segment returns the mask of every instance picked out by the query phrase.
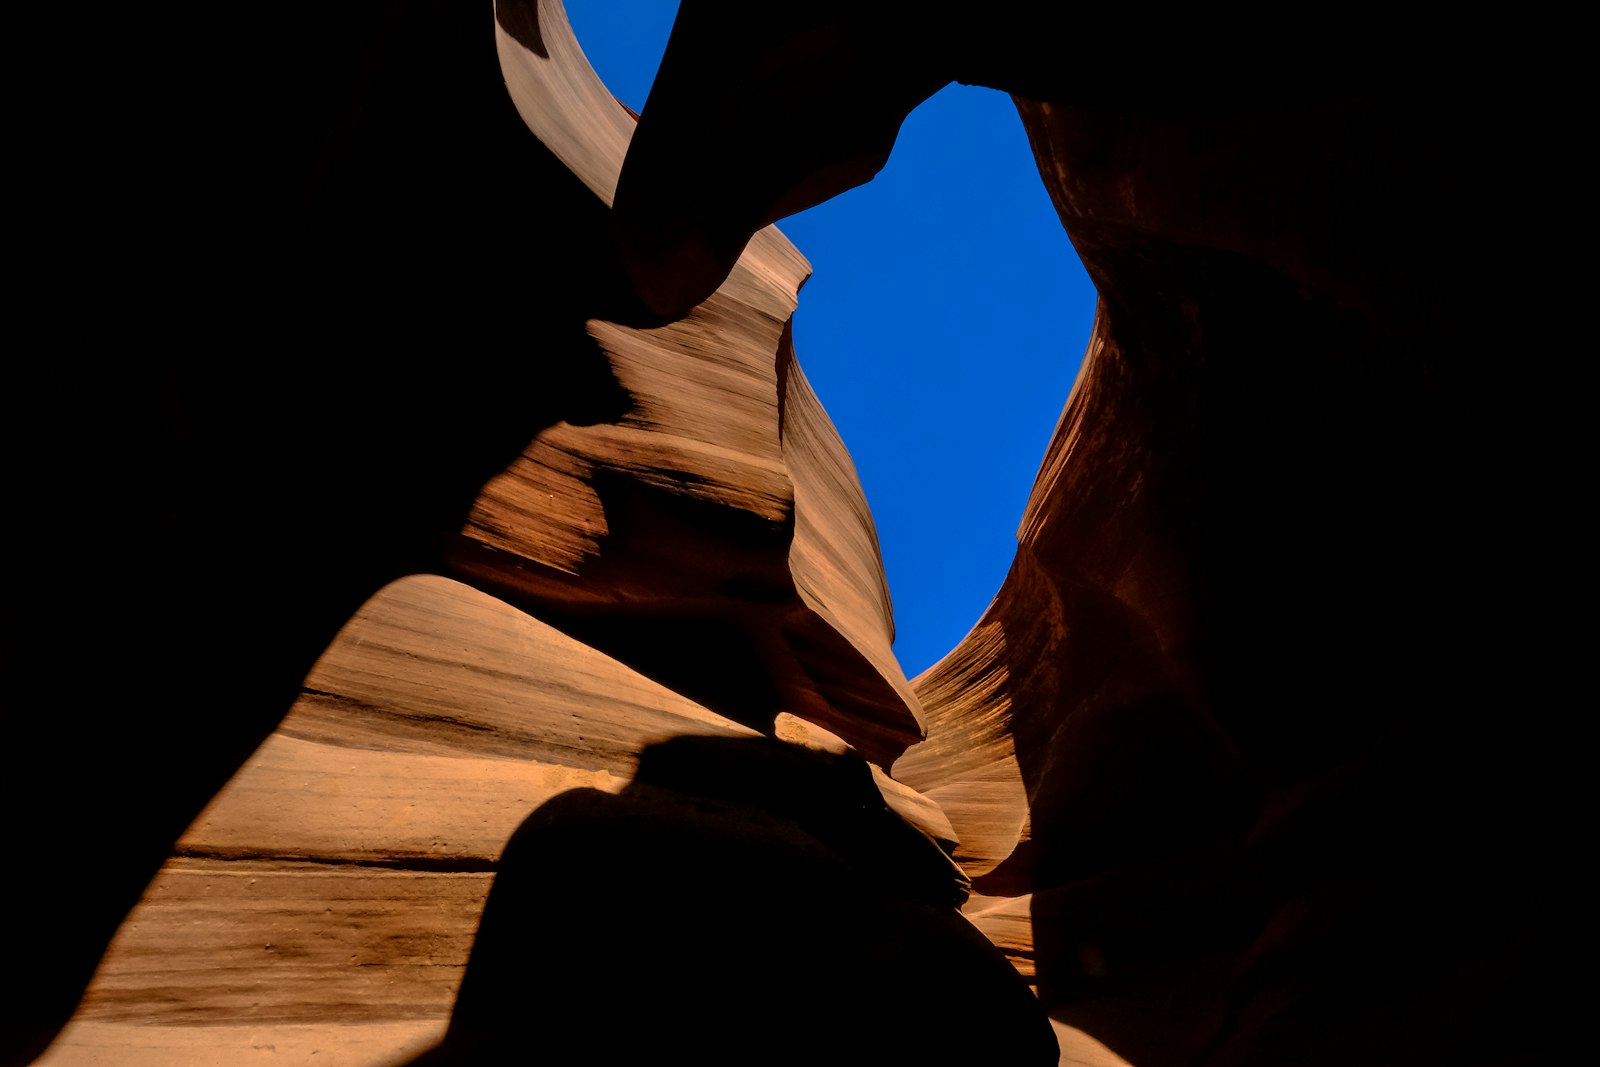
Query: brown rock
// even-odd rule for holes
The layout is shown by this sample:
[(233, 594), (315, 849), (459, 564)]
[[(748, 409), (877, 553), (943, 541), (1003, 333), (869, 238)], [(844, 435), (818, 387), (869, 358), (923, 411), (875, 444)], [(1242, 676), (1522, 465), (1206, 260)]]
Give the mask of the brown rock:
[[(625, 166), (615, 214), (629, 275), (658, 310), (694, 302), (719, 276), (700, 248), (737, 249), (751, 228), (871, 176), (910, 105), (950, 79), (1015, 93), (1043, 178), (1102, 298), (1085, 365), (1040, 473), (1007, 585), (965, 642), (913, 684), (928, 714), (929, 739), (894, 764), (894, 774), (943, 804), (980, 893), (1030, 897), (1039, 994), (1056, 1017), (1082, 1025), (1138, 1063), (1534, 1062), (1554, 1047), (1550, 992), (1565, 810), (1560, 727), (1547, 713), (1568, 685), (1550, 592), (1520, 578), (1521, 559), (1577, 559), (1566, 537), (1573, 448), (1565, 405), (1504, 365), (1509, 353), (1561, 343), (1563, 311), (1511, 266), (1557, 256), (1549, 227), (1526, 216), (1475, 226), (1486, 205), (1537, 204), (1552, 169), (1485, 146), (1485, 128), (1510, 129), (1562, 158), (1561, 90), (1553, 83), (1479, 84), (1466, 62), (1486, 41), (1436, 43), (1403, 21), (1283, 27), (1274, 40), (1317, 39), (1318, 48), (1260, 47), (1260, 33), (1213, 19), (1154, 23), (1144, 11), (1045, 13), (1030, 5), (990, 5), (957, 32), (890, 2), (852, 10), (720, 20), (687, 3)], [(894, 83), (858, 106), (874, 128), (826, 134), (844, 105), (810, 85)], [(705, 171), (669, 163), (667, 143), (713, 145)], [(746, 117), (777, 114), (814, 135), (788, 139)], [(1014, 959), (1028, 955), (1011, 922), (1002, 939)]]
[[(510, 600), (703, 704), (766, 732), (784, 710), (817, 721), (884, 766), (922, 734), (915, 700), (889, 649), (892, 631), (874, 534), (847, 456), (793, 363), (786, 325), (807, 264), (776, 232), (764, 237), (713, 305), (670, 324), (640, 306), (610, 249), (607, 201), (632, 120), (584, 65), (556, 7), (511, 19), (546, 55), (528, 52), (486, 12), (406, 0), (374, 10), (338, 8), (311, 17), (219, 15), (201, 27), (109, 15), (82, 48), (36, 53), (55, 111), (21, 131), (19, 154), (39, 162), (22, 195), (32, 207), (17, 253), (36, 268), (19, 294), (19, 333), (38, 348), (20, 370), (19, 417), (6, 426), (6, 554), (24, 569), (5, 601), (4, 802), (24, 818), (12, 848), (51, 861), (56, 879), (7, 885), (6, 913), (27, 916), (16, 951), (30, 971), (0, 1028), (7, 1060), (29, 1056), (69, 1014), (113, 932), (199, 811), (275, 728), (333, 636), (376, 591), (407, 573), (444, 570)], [(482, 723), (494, 749), (517, 748), (506, 713)], [(536, 139), (516, 111), (542, 83)], [(81, 36), (42, 14), (40, 41)], [(450, 743), (451, 730), (428, 727), (426, 745)]]
[[(893, 1062), (1055, 1064), (1057, 1038), (1022, 979), (953, 907), (944, 854), (885, 810), (862, 760), (766, 740), (680, 738), (644, 750), (638, 775), (619, 795), (580, 790), (563, 794), (531, 814), (507, 846), (446, 1040), (420, 1064), (504, 1062), (546, 1048), (586, 1048), (603, 1032), (604, 1055), (624, 1062), (677, 1055), (708, 1064), (809, 1064), (840, 1054)], [(627, 1026), (615, 1022), (619, 1001), (626, 1004)]]
[[(0, 1062), (31, 1062), (95, 980), (47, 1064), (327, 1057), (466, 1059), (527, 1049), (528, 1025), (647, 1048), (706, 1043), (711, 1061), (825, 1057), (848, 1035), (890, 1062), (1051, 1062), (1060, 1031), (1063, 1054), (1161, 1064), (1526, 1063), (1553, 1054), (1556, 933), (1570, 925), (1566, 704), (1579, 660), (1561, 613), (1582, 596), (1569, 503), (1579, 482), (1563, 392), (1510, 356), (1565, 345), (1559, 284), (1538, 279), (1573, 208), (1560, 87), (1481, 80), (1476, 47), (1353, 18), (1314, 29), (1319, 48), (1261, 49), (1258, 27), (992, 5), (957, 26), (900, 2), (798, 10), (687, 3), (639, 130), (586, 68), (555, 3), (507, 0), (490, 13), (406, 0), (311, 18), (217, 10), (197, 48), (179, 13), (105, 14), (90, 27), (29, 15), (41, 105), (20, 124), (21, 232), (19, 417), (7, 423), (2, 799), (17, 818), (4, 909), (14, 935)], [(1013, 92), (1051, 195), (1102, 296), (1086, 363), (1040, 473), (1009, 580), (969, 639), (912, 686), (900, 675), (872, 526), (846, 454), (796, 364), (787, 324), (808, 265), (769, 223), (874, 174), (907, 110), (952, 78)], [(1508, 294), (1481, 264), (1522, 267)]]
[(640, 748), (680, 734), (754, 736), (749, 730), (699, 707), (605, 656), (481, 592), (437, 576), (413, 576), (386, 587), (347, 624), (311, 673), (289, 716), (186, 832), (114, 941), (72, 1023), (43, 1062), (54, 1065), (107, 1063), (105, 1042), (136, 1050), (161, 1033), (171, 1063), (254, 1055), (247, 1049), (318, 1031), (329, 1037), (345, 1026), (366, 1029), (366, 1043), (344, 1050), (350, 1062), (373, 1063), (443, 1033), (504, 844), (529, 811), (572, 789), (616, 791), (629, 781)]
[[(893, 629), (872, 521), (847, 453), (796, 364), (788, 324), (810, 266), (780, 234), (771, 229), (756, 236), (715, 295), (679, 320), (649, 329), (594, 318), (586, 326), (630, 400), (620, 421), (545, 432), (479, 497), (449, 560), (452, 568), (698, 699), (761, 728), (783, 710), (826, 726), (882, 764), (922, 737), (915, 701), (889, 648)], [(503, 4), (522, 24), (539, 23), (540, 53), (501, 26), (497, 41), (512, 97), (533, 133), (608, 205), (634, 123), (588, 68), (558, 4)], [(713, 668), (700, 650), (710, 644), (740, 651)]]

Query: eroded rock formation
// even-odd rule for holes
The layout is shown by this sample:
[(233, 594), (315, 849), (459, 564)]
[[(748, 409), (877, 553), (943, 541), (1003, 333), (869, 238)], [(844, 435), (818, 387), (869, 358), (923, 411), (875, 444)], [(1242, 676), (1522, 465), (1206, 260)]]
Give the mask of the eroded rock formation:
[[(940, 852), (954, 838), (942, 811), (881, 769), (923, 734), (917, 704), (889, 648), (893, 631), (873, 527), (848, 457), (795, 361), (787, 324), (808, 264), (775, 230), (763, 236), (719, 294), (689, 315), (667, 322), (638, 305), (611, 253), (606, 208), (633, 122), (588, 69), (557, 6), (513, 5), (501, 21), (435, 4), (395, 4), (382, 13), (343, 11), (304, 40), (282, 25), (247, 39), (310, 65), (292, 93), (270, 85), (233, 101), (231, 122), (282, 110), (257, 148), (226, 138), (216, 151), (262, 152), (272, 168), (227, 175), (215, 198), (260, 199), (282, 228), (255, 244), (221, 248), (199, 203), (172, 203), (168, 243), (193, 256), (147, 287), (90, 289), (110, 306), (82, 308), (51, 290), (61, 325), (31, 398), (39, 421), (18, 497), (41, 526), (17, 525), (18, 552), (44, 564), (13, 604), (23, 656), (7, 674), (8, 796), (38, 812), (24, 828), (21, 852), (44, 854), (68, 841), (60, 886), (10, 886), (36, 981), (7, 1008), (7, 1057), (26, 1057), (62, 1022), (128, 905), (146, 890), (54, 1058), (241, 1054), (239, 1026), (307, 1027), (361, 1025), (375, 1030), (341, 1054), (380, 1057), (447, 1018), (489, 874), (515, 824), (559, 788), (623, 784), (640, 749), (669, 736), (757, 730), (851, 756), (956, 885), (967, 880)], [(129, 546), (152, 542), (142, 567), (108, 579), (109, 592), (143, 611), (56, 714), (46, 699), (84, 650), (70, 612), (99, 511), (121, 508)], [(161, 176), (196, 160), (190, 147), (107, 205), (89, 203), (73, 222), (87, 244), (145, 239), (146, 223), (116, 217), (144, 195), (167, 204)], [(156, 54), (178, 59), (145, 31), (106, 48), (84, 97)], [(108, 472), (100, 493), (75, 493), (77, 466), (116, 439), (129, 462)], [(106, 723), (118, 693), (161, 692), (166, 705)], [(251, 898), (268, 902), (264, 925), (218, 921)], [(228, 587), (241, 559), (254, 567), (248, 606)], [(21, 755), (72, 748), (82, 757), (65, 770)], [(413, 570), (452, 574), (501, 599), (415, 576)], [(518, 189), (514, 203), (480, 196), (489, 185)], [(120, 371), (129, 379), (115, 397), (95, 392)], [(662, 914), (694, 929), (715, 917)], [(222, 976), (256, 970), (243, 992)], [(128, 319), (108, 337), (100, 317)]]
[[(1552, 553), (1569, 560), (1570, 415), (1503, 365), (1529, 342), (1525, 287), (1500, 271), (1551, 248), (1538, 224), (1475, 225), (1486, 204), (1534, 200), (1545, 176), (1483, 146), (1489, 126), (1559, 141), (1550, 95), (1475, 80), (1465, 59), (1481, 41), (1440, 42), (1403, 22), (1287, 25), (1273, 46), (1220, 20), (1186, 25), (1133, 12), (1046, 12), (1001, 2), (954, 29), (890, 3), (723, 21), (709, 5), (686, 4), (624, 171), (615, 214), (629, 272), (658, 311), (696, 301), (749, 230), (864, 179), (885, 159), (905, 103), (954, 78), (1013, 92), (1046, 185), (1102, 299), (1088, 353), (1020, 528), (1018, 558), (994, 605), (963, 644), (916, 682), (930, 732), (893, 770), (945, 807), (980, 895), (970, 910), (1036, 979), (1043, 1004), (1141, 1064), (1532, 1063), (1556, 1047), (1551, 968), (1563, 911), (1568, 779), (1551, 769), (1566, 679), (1551, 664), (1553, 601), (1512, 562)], [(791, 140), (749, 118), (783, 114), (808, 132)], [(694, 144), (706, 169), (674, 164), (668, 144)], [(1557, 308), (1536, 336), (1562, 337)], [(829, 126), (846, 109), (873, 124)]]
[[(1070, 1023), (1136, 1064), (1536, 1063), (1556, 1046), (1551, 967), (1569, 906), (1561, 708), (1575, 656), (1535, 561), (1567, 571), (1574, 462), (1560, 402), (1506, 362), (1556, 336), (1560, 319), (1479, 266), (1541, 263), (1549, 233), (1483, 211), (1492, 204), (1525, 211), (1556, 170), (1483, 149), (1485, 127), (1551, 143), (1521, 88), (1477, 84), (1465, 59), (1437, 58), (1403, 28), (1322, 27), (1319, 50), (1262, 50), (1233, 25), (1153, 25), (1137, 14), (1056, 15), (999, 2), (957, 26), (887, 1), (842, 12), (686, 2), (645, 115), (629, 114), (590, 72), (555, 0), (463, 5), (404, 0), (292, 18), (217, 11), (200, 42), (180, 15), (107, 15), (89, 36), (34, 16), (53, 106), (22, 130), (28, 158), (22, 416), (8, 426), (3, 797), (16, 822), (5, 902), (18, 981), (4, 1004), (4, 1062), (28, 1062), (75, 1012), (44, 1064), (464, 1061), (534, 1050), (546, 1032), (701, 1051), (712, 1062), (808, 1062), (849, 1037), (889, 1062), (1049, 1064)], [(1013, 92), (1045, 183), (1102, 299), (1084, 368), (1041, 469), (1006, 585), (966, 642), (911, 684), (900, 673), (872, 524), (847, 456), (800, 371), (786, 326), (809, 265), (770, 223), (874, 174), (908, 110), (952, 79)], [(1347, 92), (1330, 75), (1366, 63), (1374, 76)]]

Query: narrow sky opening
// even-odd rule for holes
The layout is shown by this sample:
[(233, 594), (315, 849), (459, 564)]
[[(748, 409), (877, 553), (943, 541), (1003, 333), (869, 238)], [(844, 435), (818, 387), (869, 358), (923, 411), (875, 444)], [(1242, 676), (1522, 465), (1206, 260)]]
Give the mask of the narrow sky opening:
[[(895, 651), (908, 677), (921, 672), (954, 647), (980, 617), (1000, 587), (1015, 554), (1015, 532), (1045, 448), (1073, 383), (1089, 334), (1096, 296), (1039, 178), (1020, 119), (1008, 95), (986, 88), (950, 85), (919, 107), (905, 122), (888, 165), (872, 182), (777, 224), (815, 267), (793, 322), (799, 360), (852, 455), (876, 523), (897, 622)], [(643, 108), (676, 14), (676, 0), (567, 0), (568, 15), (580, 44), (607, 87), (635, 111)]]

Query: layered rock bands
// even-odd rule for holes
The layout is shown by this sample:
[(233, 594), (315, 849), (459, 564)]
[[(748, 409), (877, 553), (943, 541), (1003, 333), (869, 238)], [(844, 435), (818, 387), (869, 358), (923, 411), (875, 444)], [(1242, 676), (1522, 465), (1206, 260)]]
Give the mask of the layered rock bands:
[[(631, 113), (590, 70), (557, 0), (392, 1), (291, 12), (39, 12), (23, 19), (38, 104), (19, 124), (16, 410), (6, 427), (3, 798), (12, 819), (3, 914), (12, 931), (0, 1061), (51, 1064), (583, 1062), (1278, 1065), (1549, 1063), (1570, 1033), (1555, 975), (1574, 923), (1576, 607), (1586, 604), (1573, 389), (1560, 369), (1573, 302), (1550, 269), (1577, 209), (1564, 85), (1488, 74), (1519, 35), (1373, 19), (1048, 11), (1009, 1), (945, 11), (894, 1), (802, 9), (685, 0), (645, 112)], [(1009, 577), (967, 639), (916, 680), (902, 675), (873, 522), (847, 452), (803, 375), (789, 328), (810, 265), (772, 224), (875, 175), (908, 111), (952, 80), (1010, 92), (1061, 220), (1101, 297), (1083, 367), (1040, 468)]]

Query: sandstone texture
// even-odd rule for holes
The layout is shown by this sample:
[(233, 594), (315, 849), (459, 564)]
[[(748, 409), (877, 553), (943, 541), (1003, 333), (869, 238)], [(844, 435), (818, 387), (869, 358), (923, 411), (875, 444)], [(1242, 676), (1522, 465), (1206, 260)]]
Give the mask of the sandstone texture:
[[(22, 19), (39, 102), (19, 124), (18, 323), (4, 468), (0, 790), (11, 817), (4, 902), (11, 982), (0, 1004), (0, 1064), (101, 1065), (597, 1062), (1204, 1065), (1542, 1065), (1569, 1034), (1555, 975), (1575, 921), (1577, 632), (1568, 613), (1584, 603), (1575, 389), (1553, 367), (1571, 338), (1550, 210), (1576, 211), (1560, 86), (1483, 76), (1481, 34), (1362, 21), (1276, 27), (995, 3), (948, 19), (889, 0), (840, 11), (686, 1), (644, 114), (618, 104), (587, 64), (557, 0), (390, 0), (293, 12), (41, 12)], [(966, 640), (918, 679), (901, 672), (873, 523), (848, 454), (802, 372), (788, 326), (811, 266), (772, 224), (876, 174), (907, 112), (951, 80), (1010, 92), (1063, 225), (1101, 294), (1092, 337), (1020, 526), (1012, 572)]]
[[(893, 775), (939, 802), (955, 826), (958, 859), (974, 878), (973, 917), (1035, 982), (1045, 1007), (1139, 1064), (1543, 1063), (1557, 1045), (1554, 948), (1570, 912), (1571, 770), (1558, 770), (1570, 643), (1551, 629), (1555, 595), (1514, 561), (1541, 558), (1569, 562), (1575, 413), (1505, 363), (1510, 353), (1559, 342), (1567, 323), (1510, 265), (1552, 251), (1538, 223), (1471, 221), (1494, 204), (1535, 202), (1552, 171), (1484, 147), (1485, 124), (1510, 123), (1545, 145), (1559, 141), (1559, 82), (1478, 83), (1466, 58), (1487, 42), (1397, 22), (1286, 23), (1270, 42), (1210, 14), (1192, 23), (1110, 11), (1054, 14), (1000, 2), (951, 27), (887, 2), (851, 15), (772, 13), (731, 24), (709, 13), (681, 19), (622, 175), (616, 209), (626, 264), (647, 300), (661, 311), (696, 301), (749, 230), (868, 178), (886, 157), (906, 101), (952, 79), (1011, 91), (1060, 218), (1101, 295), (1089, 349), (1018, 532), (1018, 558), (991, 608), (960, 647), (914, 682), (930, 735), (893, 765)], [(810, 116), (810, 140), (742, 126), (762, 113)], [(848, 97), (875, 93), (873, 128), (828, 126)], [(708, 173), (669, 164), (668, 142), (703, 148)], [(1531, 326), (1528, 300), (1551, 315)]]

